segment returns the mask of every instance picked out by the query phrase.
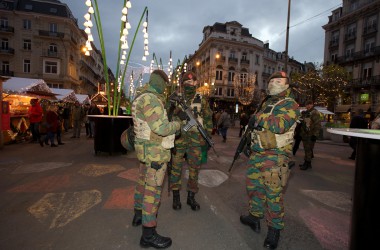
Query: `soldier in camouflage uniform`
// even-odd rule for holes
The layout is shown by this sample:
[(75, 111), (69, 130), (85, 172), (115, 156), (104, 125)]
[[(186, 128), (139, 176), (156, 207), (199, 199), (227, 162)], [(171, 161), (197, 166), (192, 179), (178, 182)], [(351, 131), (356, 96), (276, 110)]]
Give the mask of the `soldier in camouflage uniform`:
[[(198, 191), (198, 177), (201, 165), (201, 147), (207, 143), (195, 126), (188, 131), (181, 130), (181, 133), (175, 141), (175, 147), (172, 154), (172, 168), (170, 178), (170, 187), (173, 192), (173, 209), (177, 210), (181, 209), (180, 194), (182, 170), (184, 163), (187, 162), (189, 173), (189, 179), (187, 183), (187, 189), (188, 193), (187, 200), (187, 204), (195, 211), (200, 209), (200, 205), (195, 199), (195, 195)], [(194, 116), (201, 123), (208, 134), (211, 134), (213, 125), (212, 122), (212, 113), (207, 99), (196, 92), (197, 81), (194, 72), (185, 72), (181, 79), (182, 95), (187, 105), (193, 110)], [(174, 112), (173, 120), (174, 119), (186, 120), (186, 113), (179, 107)]]
[(139, 178), (136, 187), (134, 197), (135, 201), (134, 205), (135, 213), (132, 223), (133, 226), (143, 225), (143, 232), (140, 241), (140, 246), (145, 247), (166, 248), (172, 244), (172, 240), (168, 237), (163, 237), (156, 232), (156, 227), (157, 223), (156, 219), (161, 197), (162, 185), (168, 163), (171, 157), (170, 150), (174, 145), (174, 139), (176, 131), (180, 130), (180, 122), (175, 121), (169, 122), (166, 111), (164, 107), (165, 98), (163, 94), (168, 83), (168, 78), (164, 71), (160, 70), (154, 70), (151, 75), (149, 82), (146, 87), (142, 88), (140, 93), (135, 99), (132, 104), (132, 114), (134, 126), (135, 138), (135, 142), (134, 146), (140, 163), (139, 170)]
[(311, 161), (313, 157), (313, 153), (314, 145), (320, 132), (321, 126), (321, 116), (320, 112), (315, 109), (312, 101), (310, 100), (305, 103), (306, 107), (306, 111), (302, 112), (301, 121), (302, 119), (302, 124), (300, 132), (302, 139), (305, 154), (304, 157), (304, 163), (299, 165), (301, 170), (307, 170), (308, 168), (312, 168)]
[(268, 95), (264, 100), (261, 106), (258, 110), (251, 118), (249, 122), (249, 128), (253, 129), (251, 149), (252, 153), (248, 162), (248, 166), (246, 178), (246, 187), (249, 198), (249, 214), (240, 216), (240, 221), (244, 224), (250, 226), (254, 232), (259, 233), (261, 229), (259, 220), (265, 217), (268, 227), (268, 232), (264, 243), (264, 247), (274, 249), (277, 247), (280, 236), (280, 232), (284, 227), (283, 187), (285, 186), (289, 173), (288, 164), (292, 151), (293, 136), (296, 122), (300, 115), (296, 101), (291, 96), (291, 89), (289, 89), (289, 80), (285, 72), (276, 72), (270, 78), (268, 86)]

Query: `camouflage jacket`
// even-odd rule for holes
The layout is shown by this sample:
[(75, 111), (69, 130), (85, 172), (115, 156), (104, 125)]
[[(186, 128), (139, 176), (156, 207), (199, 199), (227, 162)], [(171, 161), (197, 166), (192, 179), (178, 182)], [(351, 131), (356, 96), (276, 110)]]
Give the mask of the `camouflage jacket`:
[[(152, 132), (160, 137), (165, 137), (173, 134), (180, 129), (180, 123), (175, 121), (173, 122), (169, 122), (166, 111), (164, 107), (164, 98), (153, 89), (148, 86), (133, 102), (132, 107), (132, 113), (134, 122), (137, 118), (146, 122)], [(161, 163), (170, 161), (171, 154), (169, 149), (162, 147), (161, 142), (136, 138), (135, 141), (135, 147), (138, 159), (142, 162), (149, 163), (155, 161)], [(135, 129), (139, 124), (134, 123)], [(148, 92), (150, 94), (143, 95)]]
[[(261, 109), (256, 112), (251, 119), (255, 119), (256, 123), (255, 124), (258, 128), (269, 130), (275, 134), (282, 134), (287, 132), (293, 125), (298, 119), (300, 115), (299, 106), (296, 101), (292, 98), (290, 89), (288, 89), (275, 96), (271, 96), (262, 104)], [(270, 154), (290, 154), (292, 146), (292, 143), (284, 147), (275, 149), (265, 150), (257, 143), (252, 143), (251, 149), (255, 152), (264, 152)], [(275, 105), (272, 113), (270, 113), (274, 104), (279, 103)]]
[[(195, 117), (200, 116), (203, 120), (203, 127), (208, 134), (211, 135), (213, 125), (212, 120), (212, 111), (209, 104), (207, 99), (200, 95), (196, 93), (188, 96), (185, 92), (185, 99), (187, 107), (191, 107), (192, 102), (199, 102), (200, 100), (201, 106), (201, 110), (197, 110)], [(175, 147), (196, 146), (202, 146), (207, 144), (207, 143), (198, 130), (195, 126), (186, 132), (183, 130), (181, 130), (180, 135), (176, 137), (175, 143)], [(174, 113), (173, 120), (180, 120)], [(187, 124), (184, 121), (183, 124)]]
[(303, 112), (302, 113), (301, 120), (302, 124), (300, 132), (301, 137), (306, 139), (307, 138), (313, 136), (313, 135), (318, 137), (320, 133), (321, 125), (321, 115), (319, 111), (314, 108), (310, 109)]

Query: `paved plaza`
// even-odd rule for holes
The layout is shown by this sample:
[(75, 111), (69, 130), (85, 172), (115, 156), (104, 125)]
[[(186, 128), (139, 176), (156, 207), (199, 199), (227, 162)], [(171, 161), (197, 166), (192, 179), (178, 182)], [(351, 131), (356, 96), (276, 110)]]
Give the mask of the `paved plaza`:
[[(138, 173), (138, 162), (134, 153), (111, 155), (107, 153), (94, 154), (93, 140), (84, 137), (71, 139), (71, 133), (63, 134), (64, 145), (54, 148), (47, 146), (42, 148), (39, 144), (23, 143), (6, 145), (0, 152), (0, 249), (8, 250), (33, 249), (102, 250), (125, 249), (140, 249), (139, 242), (142, 230), (131, 226), (133, 214), (133, 192)], [(171, 237), (174, 243), (169, 249), (198, 250), (262, 249), (267, 229), (263, 220), (261, 234), (256, 234), (248, 227), (240, 223), (239, 216), (247, 211), (248, 203), (245, 188), (245, 169), (247, 158), (243, 155), (236, 161), (231, 174), (227, 174), (239, 140), (237, 128), (230, 128), (227, 143), (222, 143), (222, 138), (217, 135), (213, 136), (218, 158), (211, 149), (208, 153), (208, 162), (203, 166), (200, 176), (200, 190), (196, 197), (202, 208), (194, 213), (186, 203), (186, 190), (181, 190), (182, 210), (174, 211), (171, 207), (172, 203), (167, 190), (167, 179), (163, 188), (162, 203), (159, 212), (157, 229), (160, 234)], [(302, 145), (294, 158), (296, 165), (291, 172), (291, 178), (285, 192), (285, 230), (281, 232), (281, 236), (278, 249), (310, 250), (325, 249), (348, 249), (355, 162), (349, 159), (351, 149), (348, 144), (325, 141), (318, 141), (314, 150), (313, 169), (305, 171), (299, 170), (298, 164), (302, 163), (304, 154)], [(184, 188), (186, 183), (186, 171), (183, 176)]]

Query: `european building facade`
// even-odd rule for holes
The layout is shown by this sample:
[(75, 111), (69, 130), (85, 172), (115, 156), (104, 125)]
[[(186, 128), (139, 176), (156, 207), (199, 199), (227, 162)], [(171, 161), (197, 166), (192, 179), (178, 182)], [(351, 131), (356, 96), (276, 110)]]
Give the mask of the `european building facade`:
[[(204, 27), (203, 32), (203, 38), (198, 49), (194, 54), (189, 56), (187, 63), (187, 69), (196, 73), (198, 77), (198, 82), (202, 85), (207, 85), (211, 90), (209, 94), (211, 101), (218, 102), (220, 106), (228, 102), (227, 106), (232, 107), (239, 102), (238, 95), (235, 90), (234, 83), (234, 78), (237, 74), (242, 77), (246, 77), (251, 74), (255, 75), (255, 93), (253, 97), (253, 103), (257, 105), (261, 96), (260, 93), (266, 90), (269, 76), (276, 71), (284, 70), (285, 64), (285, 54), (282, 52), (277, 52), (269, 48), (269, 43), (261, 41), (250, 34), (248, 29), (242, 26), (239, 22), (232, 21), (224, 23), (215, 23), (214, 25)], [(286, 69), (288, 73), (304, 71), (304, 65), (290, 58)]]
[(338, 103), (334, 112), (347, 112), (356, 113), (358, 109), (362, 109), (369, 115), (371, 115), (380, 109), (380, 35), (379, 28), (380, 6), (380, 0), (343, 0), (342, 7), (333, 10), (328, 23), (323, 26), (325, 33), (325, 39), (324, 58), (325, 64), (335, 63), (343, 67), (349, 72), (351, 79), (348, 85), (347, 91), (351, 96), (351, 103)]

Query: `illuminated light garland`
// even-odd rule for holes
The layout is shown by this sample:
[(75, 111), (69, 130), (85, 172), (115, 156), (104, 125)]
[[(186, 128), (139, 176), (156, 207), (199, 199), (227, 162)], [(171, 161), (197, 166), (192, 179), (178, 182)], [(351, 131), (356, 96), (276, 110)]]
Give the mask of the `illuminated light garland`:
[[(146, 17), (143, 23), (144, 45), (143, 62), (149, 54), (148, 47), (148, 8), (145, 7), (139, 22), (131, 44), (129, 47), (128, 41), (129, 29), (131, 29), (131, 25), (128, 19), (129, 9), (132, 7), (131, 0), (125, 0), (121, 12), (121, 25), (119, 42), (116, 75), (117, 82), (111, 90), (111, 85), (108, 72), (108, 68), (102, 26), (97, 0), (86, 0), (85, 4), (88, 8), (88, 12), (84, 15), (85, 23), (84, 21), (85, 31), (87, 35), (87, 39), (84, 50), (85, 56), (91, 56), (93, 37), (91, 29), (94, 25), (91, 18), (94, 17), (95, 24), (100, 42), (102, 55), (103, 55), (103, 63), (104, 73), (107, 89), (107, 98), (109, 107), (114, 107), (113, 109), (108, 109), (108, 114), (116, 116), (120, 105), (121, 94), (124, 84), (125, 75), (127, 71), (130, 55), (131, 54), (136, 37), (137, 32), (142, 22), (144, 16)], [(113, 92), (113, 98), (111, 98), (111, 92)], [(127, 50), (130, 49), (127, 54)], [(111, 114), (111, 110), (114, 112)]]

